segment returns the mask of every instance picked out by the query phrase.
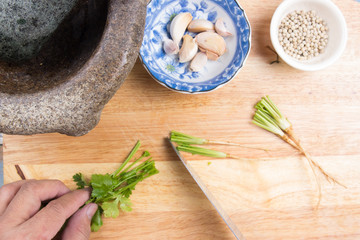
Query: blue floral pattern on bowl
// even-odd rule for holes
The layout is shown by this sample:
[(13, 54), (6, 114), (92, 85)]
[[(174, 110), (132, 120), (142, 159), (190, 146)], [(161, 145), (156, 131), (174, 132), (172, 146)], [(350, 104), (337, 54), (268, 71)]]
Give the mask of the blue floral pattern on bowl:
[[(251, 34), (250, 25), (245, 13), (235, 0), (181, 0), (177, 1), (171, 0), (153, 0), (148, 4), (144, 38), (140, 51), (141, 59), (145, 67), (155, 80), (161, 84), (175, 91), (186, 93), (195, 93), (208, 92), (221, 86), (233, 79), (243, 65), (249, 53), (250, 49)], [(181, 12), (190, 12), (194, 19), (206, 19), (214, 23), (219, 18), (223, 19), (228, 29), (233, 35), (225, 38), (227, 46), (227, 52), (216, 61), (209, 61), (203, 70), (199, 72), (191, 72), (188, 67), (189, 63), (178, 63), (178, 55), (167, 56), (163, 49), (163, 41), (171, 38), (168, 30), (170, 23), (174, 16)], [(187, 32), (185, 33), (195, 36), (195, 34)]]

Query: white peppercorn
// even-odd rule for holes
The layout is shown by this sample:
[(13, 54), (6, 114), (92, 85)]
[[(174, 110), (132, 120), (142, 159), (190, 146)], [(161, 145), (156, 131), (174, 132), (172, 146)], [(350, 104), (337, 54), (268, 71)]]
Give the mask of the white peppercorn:
[(298, 10), (288, 14), (281, 22), (278, 33), (280, 45), (283, 47), (285, 52), (289, 55), (299, 60), (307, 60), (313, 57), (317, 56), (324, 51), (328, 42), (328, 28), (324, 20), (317, 16), (315, 11), (313, 10), (306, 12), (302, 10)]

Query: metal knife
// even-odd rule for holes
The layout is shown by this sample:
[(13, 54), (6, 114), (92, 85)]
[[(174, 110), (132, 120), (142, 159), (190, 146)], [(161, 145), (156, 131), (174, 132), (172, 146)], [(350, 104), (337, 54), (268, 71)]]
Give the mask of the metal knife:
[(172, 142), (168, 139), (172, 147), (183, 164), (195, 181), (208, 199), (222, 218), (236, 238), (236, 239), (241, 240), (245, 240), (244, 236), (242, 235), (240, 231), (220, 204), (212, 194), (191, 166), (187, 164), (187, 163), (175, 146)]

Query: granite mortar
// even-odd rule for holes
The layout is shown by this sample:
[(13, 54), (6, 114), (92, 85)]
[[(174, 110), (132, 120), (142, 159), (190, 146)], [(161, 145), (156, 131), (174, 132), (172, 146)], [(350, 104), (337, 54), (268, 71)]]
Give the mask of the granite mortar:
[[(105, 25), (101, 34), (89, 30), (82, 33), (91, 36), (90, 41), (79, 40), (74, 48), (69, 54), (53, 56), (51, 52), (46, 50), (45, 44), (39, 55), (32, 59), (20, 64), (0, 62), (0, 132), (7, 134), (16, 134), (25, 135), (56, 132), (73, 136), (80, 136), (86, 134), (98, 124), (102, 109), (120, 87), (135, 63), (142, 40), (145, 24), (146, 8), (147, 0), (111, 0), (106, 5), (106, 14)], [(83, 14), (85, 19), (90, 16), (92, 11), (96, 11), (103, 1), (89, 0), (93, 3)], [(60, 43), (58, 52), (67, 52), (60, 48), (67, 46)], [(62, 36), (68, 31), (61, 31), (60, 25), (60, 32), (54, 36)], [(81, 6), (74, 11), (83, 11)], [(76, 14), (77, 18), (81, 18), (82, 14)], [(94, 17), (91, 24), (96, 24)], [(49, 46), (54, 42), (50, 41)]]

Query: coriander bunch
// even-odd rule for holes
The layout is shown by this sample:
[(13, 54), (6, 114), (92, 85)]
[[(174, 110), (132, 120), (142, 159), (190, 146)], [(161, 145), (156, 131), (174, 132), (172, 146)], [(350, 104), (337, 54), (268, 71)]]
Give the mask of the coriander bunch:
[[(126, 159), (119, 168), (115, 170), (112, 174), (92, 174), (91, 178), (89, 182), (86, 181), (81, 173), (78, 173), (73, 176), (73, 180), (77, 183), (78, 189), (88, 186), (92, 188), (91, 198), (86, 203), (96, 203), (98, 206), (98, 210), (94, 215), (91, 222), (91, 231), (97, 231), (103, 225), (102, 216), (115, 218), (119, 216), (120, 210), (126, 212), (132, 211), (130, 198), (129, 198), (138, 183), (149, 177), (158, 173), (159, 171), (155, 168), (155, 163), (150, 156), (150, 153), (146, 151), (138, 158), (131, 163), (129, 163), (140, 147), (140, 141), (138, 141)], [(148, 158), (144, 161), (141, 161), (145, 158)]]

